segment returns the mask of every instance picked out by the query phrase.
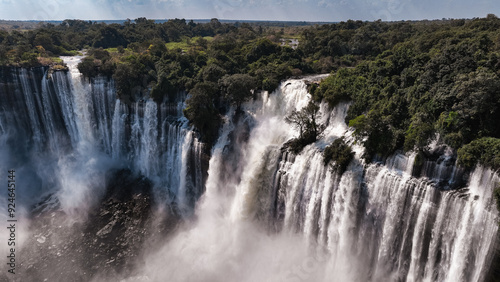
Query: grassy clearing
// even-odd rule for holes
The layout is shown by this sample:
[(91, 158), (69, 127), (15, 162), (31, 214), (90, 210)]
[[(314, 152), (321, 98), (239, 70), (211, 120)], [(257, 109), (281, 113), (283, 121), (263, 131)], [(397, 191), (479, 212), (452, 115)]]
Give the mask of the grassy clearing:
[(165, 44), (165, 45), (169, 50), (172, 49), (183, 49), (181, 50), (185, 51), (191, 46), (186, 42), (188, 41), (184, 40), (180, 42), (170, 42)]
[(118, 52), (118, 48), (108, 48), (104, 50), (108, 51), (110, 53), (117, 53)]
[(60, 57), (50, 57), (50, 60), (55, 63), (61, 63), (62, 65), (63, 61)]
[(181, 42), (169, 42), (164, 45), (170, 50), (175, 49), (183, 49), (181, 50), (186, 51), (191, 47), (195, 46), (198, 44), (196, 42), (201, 38), (205, 39), (206, 41), (210, 42), (214, 39), (210, 36), (207, 36), (203, 37), (193, 37), (191, 38), (187, 37), (183, 37)]

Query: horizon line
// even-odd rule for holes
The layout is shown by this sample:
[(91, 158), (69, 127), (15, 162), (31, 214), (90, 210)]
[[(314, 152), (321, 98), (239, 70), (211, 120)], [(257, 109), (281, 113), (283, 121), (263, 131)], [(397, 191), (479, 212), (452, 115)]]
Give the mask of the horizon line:
[(139, 17), (133, 19), (129, 18), (123, 19), (99, 19), (95, 20), (91, 19), (69, 18), (63, 19), (37, 20), (33, 20), (9, 19), (0, 19), (0, 22), (36, 22), (40, 23), (47, 22), (62, 22), (66, 20), (71, 20), (90, 21), (95, 22), (118, 21), (122, 21), (124, 22), (128, 20), (133, 21), (140, 18), (146, 18), (147, 20), (162, 21), (167, 21), (177, 19), (189, 21), (209, 21), (213, 19), (217, 19), (218, 21), (231, 22), (283, 22), (306, 23), (325, 23), (330, 24), (351, 21), (374, 22), (378, 21), (387, 22), (406, 22), (429, 21), (435, 21), (458, 20), (470, 20), (482, 18), (486, 18), (487, 15), (483, 17), (461, 18), (438, 18), (430, 19), (426, 18), (418, 19), (401, 19), (397, 20), (385, 21), (380, 19), (372, 20), (352, 19), (337, 21), (321, 21), (299, 20), (269, 20), (271, 19), (261, 20), (237, 19), (222, 19), (214, 17), (215, 18), (162, 18), (164, 19), (156, 18)]

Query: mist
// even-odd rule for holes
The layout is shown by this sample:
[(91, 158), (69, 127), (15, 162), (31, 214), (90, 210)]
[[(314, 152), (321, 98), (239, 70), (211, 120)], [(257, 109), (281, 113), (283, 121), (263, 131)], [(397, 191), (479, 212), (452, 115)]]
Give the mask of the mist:
[[(315, 243), (296, 233), (287, 231), (280, 233), (271, 232), (260, 222), (255, 220), (258, 208), (259, 188), (266, 189), (276, 165), (276, 151), (284, 141), (296, 134), (284, 120), (282, 114), (306, 106), (307, 100), (300, 80), (282, 88), (293, 88), (298, 95), (283, 96), (279, 94), (268, 95), (264, 92), (264, 99), (253, 103), (248, 103), (243, 107), (250, 112), (248, 116), (232, 112), (222, 130), (221, 136), (214, 148), (209, 168), (205, 194), (198, 202), (194, 218), (183, 224), (166, 244), (146, 251), (144, 264), (138, 267), (136, 275), (125, 281), (134, 281), (144, 279), (148, 281), (160, 281), (164, 280), (183, 281), (326, 281), (325, 271), (331, 259), (327, 252)], [(247, 132), (233, 133), (238, 128), (244, 128), (244, 124), (254, 124), (248, 140), (237, 137), (238, 133), (243, 135)], [(343, 272), (338, 281), (354, 281), (348, 272)], [(238, 171), (226, 164), (235, 162), (235, 155), (244, 156), (236, 160)], [(234, 152), (233, 148), (242, 149), (233, 155), (228, 152)]]

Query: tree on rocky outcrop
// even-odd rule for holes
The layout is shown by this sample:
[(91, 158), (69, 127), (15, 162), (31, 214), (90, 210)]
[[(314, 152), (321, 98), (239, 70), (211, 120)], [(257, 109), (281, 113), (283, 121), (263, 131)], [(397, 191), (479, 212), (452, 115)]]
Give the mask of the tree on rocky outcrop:
[(321, 135), (325, 129), (324, 125), (318, 123), (318, 119), (320, 118), (319, 108), (320, 107), (313, 102), (311, 100), (308, 105), (299, 111), (293, 111), (284, 119), (287, 123), (291, 124), (299, 130), (299, 137), (289, 141), (290, 148), (294, 153), (298, 153), (307, 145), (316, 141)]
[(308, 139), (312, 140), (312, 142), (316, 141), (319, 136), (324, 131), (325, 127), (324, 125), (320, 125), (317, 121), (320, 117), (319, 108), (320, 107), (311, 101), (307, 106), (303, 108), (299, 111), (292, 111), (292, 113), (285, 118), (285, 121), (290, 124), (299, 129), (299, 139)]

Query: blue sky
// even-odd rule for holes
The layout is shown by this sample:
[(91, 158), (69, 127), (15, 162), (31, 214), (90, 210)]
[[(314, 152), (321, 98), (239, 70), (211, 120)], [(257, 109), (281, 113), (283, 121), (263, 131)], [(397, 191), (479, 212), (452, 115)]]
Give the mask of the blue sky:
[(219, 0), (212, 1), (202, 0), (42, 0), (0, 0), (0, 19), (13, 20), (45, 20), (78, 19), (92, 20), (109, 19), (120, 19), (144, 17), (155, 19), (184, 18), (189, 19), (206, 19), (215, 17), (221, 19), (260, 20), (332, 21), (340, 21), (349, 19), (372, 20), (380, 19), (385, 20), (404, 20), (427, 19), (483, 17), (490, 13), (500, 16), (500, 1), (496, 0), (353, 0)]

